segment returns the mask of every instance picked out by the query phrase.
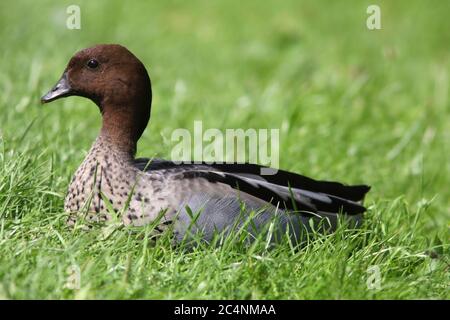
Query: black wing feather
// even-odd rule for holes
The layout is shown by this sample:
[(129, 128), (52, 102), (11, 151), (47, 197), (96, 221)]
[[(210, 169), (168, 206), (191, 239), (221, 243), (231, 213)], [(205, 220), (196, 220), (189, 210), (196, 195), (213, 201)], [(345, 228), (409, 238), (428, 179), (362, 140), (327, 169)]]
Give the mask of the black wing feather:
[(282, 170), (278, 170), (275, 175), (261, 175), (261, 170), (266, 167), (254, 164), (176, 164), (170, 161), (155, 159), (136, 159), (136, 165), (143, 170), (168, 170), (175, 169), (180, 178), (190, 179), (195, 178), (204, 178), (213, 183), (220, 182), (273, 204), (283, 203), (287, 209), (313, 213), (321, 211), (332, 213), (342, 212), (350, 215), (363, 213), (367, 210), (358, 202), (362, 201), (366, 193), (370, 190), (370, 186), (362, 185), (348, 186), (338, 182), (326, 181), (319, 181), (297, 174)]

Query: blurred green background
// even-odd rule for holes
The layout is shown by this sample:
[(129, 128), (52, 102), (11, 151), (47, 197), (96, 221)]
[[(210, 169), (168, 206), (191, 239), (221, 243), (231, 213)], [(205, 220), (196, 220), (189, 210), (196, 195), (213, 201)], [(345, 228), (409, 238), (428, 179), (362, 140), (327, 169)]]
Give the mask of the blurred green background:
[[(97, 43), (118, 43), (127, 47), (143, 61), (149, 71), (153, 87), (152, 120), (139, 145), (138, 155), (169, 157), (171, 148), (170, 135), (177, 127), (192, 129), (194, 120), (203, 120), (203, 128), (280, 128), (280, 167), (319, 179), (337, 180), (349, 183), (367, 183), (373, 187), (366, 205), (390, 204), (399, 199), (412, 211), (425, 206), (428, 210), (418, 217), (420, 227), (412, 236), (430, 240), (437, 233), (447, 245), (450, 210), (450, 111), (449, 88), (450, 53), (450, 1), (159, 1), (26, 1), (0, 2), (0, 143), (3, 150), (0, 192), (0, 215), (5, 228), (29, 214), (36, 221), (51, 212), (62, 211), (62, 198), (72, 174), (84, 157), (99, 129), (100, 117), (97, 108), (89, 101), (76, 97), (41, 106), (38, 98), (54, 85), (74, 52)], [(74, 3), (81, 8), (81, 30), (66, 29), (66, 8)], [(367, 6), (375, 3), (381, 7), (381, 30), (367, 30)], [(0, 280), (9, 285), (6, 259), (1, 258)], [(14, 238), (3, 237), (4, 252), (17, 248)], [(404, 220), (403, 228), (408, 231), (408, 221)], [(28, 256), (22, 256), (22, 263), (26, 263)], [(270, 297), (287, 297), (271, 293)]]

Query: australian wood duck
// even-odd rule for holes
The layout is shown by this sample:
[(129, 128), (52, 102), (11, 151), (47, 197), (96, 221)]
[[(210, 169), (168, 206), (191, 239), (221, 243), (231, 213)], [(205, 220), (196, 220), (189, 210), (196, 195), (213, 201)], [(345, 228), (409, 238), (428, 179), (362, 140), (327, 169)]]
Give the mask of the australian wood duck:
[(143, 225), (160, 218), (156, 231), (161, 232), (172, 225), (176, 240), (181, 240), (188, 232), (200, 232), (204, 240), (210, 240), (217, 231), (229, 232), (235, 227), (241, 227), (248, 219), (248, 212), (254, 212), (245, 228), (255, 237), (270, 221), (276, 221), (276, 234), (288, 234), (297, 240), (304, 230), (311, 228), (310, 218), (314, 221), (325, 220), (332, 230), (336, 225), (337, 218), (341, 215), (359, 220), (366, 210), (361, 203), (370, 186), (362, 185), (349, 186), (336, 182), (318, 181), (279, 169), (275, 175), (261, 175), (261, 166), (254, 164), (178, 164), (164, 160), (135, 159), (136, 145), (149, 121), (152, 98), (151, 83), (145, 67), (129, 50), (119, 45), (98, 45), (77, 52), (70, 60), (59, 82), (41, 99), (44, 104), (60, 98), (74, 95), (88, 98), (98, 106), (102, 115), (102, 128), (84, 161), (77, 170), (69, 187), (65, 202), (65, 210), (71, 213), (69, 220), (72, 224), (82, 210), (86, 210), (91, 218), (97, 220), (111, 219), (111, 208), (120, 213), (124, 224)]

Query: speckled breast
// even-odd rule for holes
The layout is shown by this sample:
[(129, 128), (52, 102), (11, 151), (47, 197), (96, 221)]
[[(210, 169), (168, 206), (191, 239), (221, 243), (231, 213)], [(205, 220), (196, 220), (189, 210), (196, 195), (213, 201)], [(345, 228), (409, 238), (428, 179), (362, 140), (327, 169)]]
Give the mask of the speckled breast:
[[(73, 224), (78, 217), (83, 216), (90, 221), (103, 221), (111, 219), (113, 214), (119, 215), (125, 224), (142, 225), (149, 223), (160, 216), (161, 212), (170, 210), (170, 205), (162, 193), (164, 180), (162, 176), (141, 171), (133, 166), (131, 160), (107, 147), (100, 141), (96, 141), (85, 159), (76, 172), (69, 187), (65, 202), (65, 211), (70, 213), (69, 223)], [(163, 226), (169, 219), (163, 215), (161, 220)]]

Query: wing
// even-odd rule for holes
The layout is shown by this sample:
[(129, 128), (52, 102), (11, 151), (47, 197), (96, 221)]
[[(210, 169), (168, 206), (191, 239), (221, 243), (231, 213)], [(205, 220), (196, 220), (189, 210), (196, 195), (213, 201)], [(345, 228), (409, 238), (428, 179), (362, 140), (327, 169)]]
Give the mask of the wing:
[(281, 170), (273, 175), (261, 175), (261, 170), (268, 167), (251, 164), (176, 164), (172, 162), (158, 159), (136, 159), (136, 166), (142, 170), (170, 170), (176, 179), (195, 179), (202, 178), (212, 183), (223, 183), (274, 205), (282, 204), (287, 209), (313, 215), (318, 212), (335, 213), (345, 213), (351, 215), (355, 215), (365, 212), (366, 208), (359, 203), (370, 188), (364, 185), (352, 186), (347, 186), (337, 182), (323, 181), (317, 181), (307, 177)]

